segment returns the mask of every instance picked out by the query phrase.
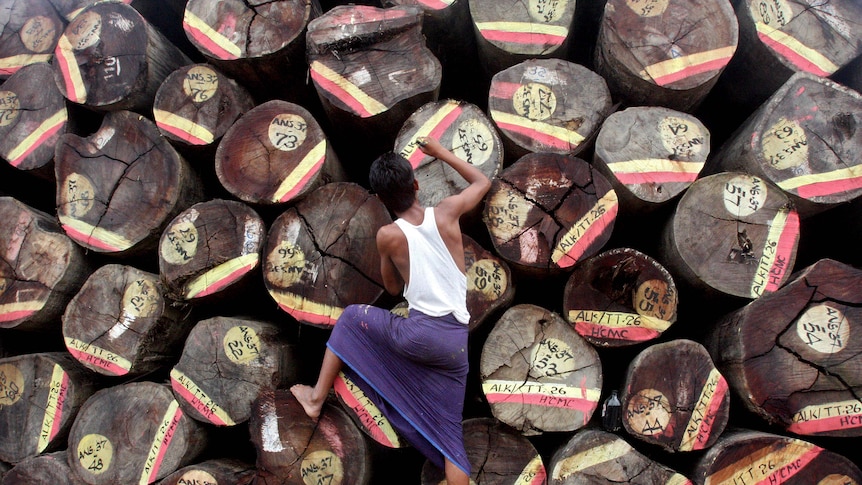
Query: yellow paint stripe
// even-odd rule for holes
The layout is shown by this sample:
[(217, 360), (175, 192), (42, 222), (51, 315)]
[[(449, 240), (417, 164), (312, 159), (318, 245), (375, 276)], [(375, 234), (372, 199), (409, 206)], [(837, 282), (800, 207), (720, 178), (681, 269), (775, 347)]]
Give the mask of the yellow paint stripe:
[(182, 416), (182, 412), (179, 408), (178, 401), (172, 400), (161, 421), (154, 436), (153, 440), (138, 483), (140, 485), (147, 485), (155, 481), (162, 460), (172, 439), (178, 423)]
[(314, 61), (311, 65), (311, 69), (315, 71), (325, 78), (339, 87), (364, 107), (367, 112), (372, 116), (386, 111), (387, 107), (383, 104), (367, 94), (367, 93), (339, 74), (332, 70), (320, 61)]
[(23, 302), (14, 302), (0, 305), (0, 315), (3, 315), (11, 313), (26, 312), (32, 312), (39, 311), (44, 306), (45, 302), (41, 301), (27, 301)]
[(778, 441), (768, 446), (752, 452), (742, 457), (738, 460), (717, 471), (706, 478), (704, 485), (721, 484), (735, 484), (734, 479), (741, 470), (749, 470), (760, 465), (768, 466), (769, 470), (777, 471), (811, 451), (819, 449), (815, 445), (800, 440), (790, 439), (789, 443)]
[(64, 390), (62, 388), (63, 382), (66, 378), (66, 373), (59, 364), (55, 364), (53, 370), (51, 380), (48, 389), (48, 398), (45, 408), (45, 412), (39, 436), (37, 449), (40, 453), (45, 450), (54, 436), (55, 424), (55, 420), (60, 419), (62, 411), (62, 404), (59, 400), (62, 394), (65, 400)]
[(796, 53), (816, 66), (825, 72), (830, 73), (837, 71), (839, 67), (818, 51), (805, 45), (792, 36), (778, 29), (769, 26), (761, 22), (755, 22), (756, 29), (759, 33), (784, 46)]
[(61, 215), (59, 219), (62, 225), (67, 226), (72, 229), (83, 235), (90, 235), (84, 240), (79, 241), (83, 243), (92, 246), (94, 245), (92, 240), (103, 243), (108, 246), (107, 248), (99, 247), (102, 249), (111, 249), (117, 251), (125, 250), (131, 247), (133, 243), (121, 236), (105, 229), (93, 226), (89, 224), (70, 217)]
[(514, 483), (514, 485), (532, 485), (535, 483), (545, 483), (544, 479), (540, 481), (541, 476), (545, 476), (544, 465), (541, 455), (536, 455), (524, 468)]
[(857, 165), (832, 171), (820, 173), (804, 175), (787, 179), (778, 183), (779, 187), (785, 190), (791, 190), (811, 184), (825, 182), (831, 182), (839, 180), (854, 178), (862, 176), (862, 165)]
[(199, 31), (215, 44), (237, 58), (239, 58), (242, 54), (240, 47), (233, 43), (226, 37), (214, 29), (207, 23), (195, 15), (186, 8), (184, 16), (184, 21), (189, 25)]
[(130, 371), (132, 366), (132, 362), (116, 353), (89, 343), (70, 337), (64, 337), (65, 343), (69, 351), (75, 351), (81, 354), (93, 357), (105, 365), (93, 364), (112, 372), (120, 370)]
[[(569, 316), (569, 321), (582, 321), (586, 323), (594, 324), (614, 328), (645, 328), (658, 331), (663, 332), (671, 326), (671, 322), (647, 315), (642, 315), (625, 312), (620, 312), (589, 310), (570, 310), (568, 314)], [(578, 318), (583, 313), (587, 318)], [(637, 324), (631, 323), (635, 321), (639, 322)]]
[(67, 121), (67, 112), (64, 108), (45, 120), (36, 128), (14, 148), (10, 151), (7, 158), (10, 160), (16, 160), (36, 143), (43, 134), (59, 124)]
[(585, 138), (577, 132), (539, 121), (531, 120), (527, 118), (508, 113), (495, 110), (491, 110), (492, 118), (501, 122), (515, 125), (539, 132), (567, 142), (574, 146), (582, 142)]
[(190, 135), (207, 143), (212, 143), (215, 137), (214, 134), (204, 127), (192, 121), (178, 115), (174, 113), (154, 108), (153, 111), (155, 121), (178, 129)]
[(7, 70), (18, 69), (27, 65), (40, 62), (48, 62), (51, 60), (52, 54), (20, 54), (0, 59), (0, 70)]
[(66, 84), (66, 97), (70, 100), (77, 103), (82, 104), (86, 102), (87, 94), (87, 90), (74, 53), (74, 48), (64, 33), (59, 39), (55, 54), (61, 66), (61, 71), (64, 75), (64, 80)]
[(593, 466), (621, 458), (633, 450), (633, 449), (627, 442), (622, 439), (617, 438), (612, 441), (592, 448), (583, 452), (568, 457), (558, 462), (554, 468), (552, 475), (553, 479), (558, 480), (565, 479), (570, 476)]
[(275, 301), (298, 320), (312, 323), (332, 325), (344, 311), (343, 309), (312, 301), (302, 296), (291, 293), (273, 291), (271, 294)]
[(535, 381), (524, 381), (496, 380), (489, 379), (482, 382), (483, 392), (492, 394), (501, 393), (512, 395), (549, 395), (562, 398), (571, 398), (584, 399), (593, 402), (598, 402), (601, 393), (601, 389), (589, 388), (568, 385), (564, 383), (543, 382)]
[[(170, 373), (170, 377), (193, 397), (193, 399), (197, 399), (200, 405), (204, 405), (226, 426), (232, 426), (236, 424), (230, 417), (225, 410), (218, 406), (212, 398), (205, 393), (202, 389), (180, 370), (173, 368)], [(197, 410), (202, 415), (208, 418), (202, 410), (191, 401), (188, 403)]]
[(325, 155), (327, 145), (325, 140), (321, 140), (301, 161), (282, 182), (272, 197), (272, 201), (279, 202), (289, 192), (298, 186), (307, 176), (311, 175), (311, 171), (317, 166), (317, 162)]
[[(447, 116), (459, 106), (458, 101), (450, 100), (439, 109), (414, 132), (414, 136), (410, 138), (411, 141), (418, 136), (426, 136)], [(409, 143), (402, 155), (409, 160), (419, 148), (417, 144)]]
[[(706, 419), (713, 399), (718, 397), (714, 391), (717, 387), (719, 382), (722, 377), (718, 370), (713, 368), (710, 372), (696, 402), (697, 404), (691, 415), (687, 425), (685, 426), (682, 439), (679, 446), (680, 451), (692, 451), (700, 430), (700, 425), (697, 423), (696, 418)], [(706, 400), (706, 394), (710, 388), (714, 393)], [(689, 432), (690, 429), (694, 429), (694, 433)]]
[(230, 260), (220, 264), (194, 279), (185, 286), (185, 299), (191, 299), (215, 284), (219, 283), (225, 278), (237, 271), (245, 267), (251, 267), (257, 263), (259, 257), (257, 253), (250, 253)]
[(609, 163), (608, 166), (614, 173), (662, 172), (672, 172), (692, 174), (699, 173), (703, 167), (703, 163), (675, 161), (667, 159), (643, 159)]
[(691, 480), (679, 473), (674, 473), (668, 480), (664, 485), (690, 485), (692, 484)]
[(646, 80), (650, 80), (663, 77), (669, 74), (675, 74), (691, 66), (698, 65), (721, 59), (731, 59), (736, 49), (734, 45), (721, 48), (688, 55), (659, 62), (648, 66), (640, 72), (640, 76)]
[(521, 22), (500, 21), (495, 22), (478, 22), (474, 25), (481, 31), (497, 31), (517, 33), (528, 33), (547, 34), (557, 36), (566, 37), (569, 33), (569, 29), (563, 26), (552, 25), (541, 23)]

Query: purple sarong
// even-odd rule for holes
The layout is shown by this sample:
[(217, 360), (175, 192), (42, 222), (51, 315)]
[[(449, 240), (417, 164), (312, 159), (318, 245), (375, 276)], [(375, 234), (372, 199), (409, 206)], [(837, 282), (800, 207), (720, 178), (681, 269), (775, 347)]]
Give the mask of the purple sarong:
[(468, 325), (458, 322), (453, 316), (433, 317), (411, 310), (408, 319), (386, 310), (368, 305), (349, 305), (339, 318), (330, 335), (327, 345), (345, 364), (344, 371), (381, 410), (397, 431), (415, 448), (438, 467), (444, 468), (444, 456), (469, 475), (470, 465), (463, 443), (462, 415), (468, 366)]

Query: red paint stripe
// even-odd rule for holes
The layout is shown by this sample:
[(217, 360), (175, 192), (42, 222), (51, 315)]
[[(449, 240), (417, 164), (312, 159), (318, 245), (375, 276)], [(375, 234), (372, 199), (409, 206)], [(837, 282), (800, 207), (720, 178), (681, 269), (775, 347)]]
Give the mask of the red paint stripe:
[(488, 94), (492, 97), (504, 99), (511, 99), (522, 85), (519, 83), (498, 81), (493, 83)]
[(319, 171), (319, 168), (324, 162), (326, 155), (324, 154), (308, 171), (308, 172), (299, 179), (292, 189), (279, 199), (279, 202), (286, 202), (291, 199), (306, 186), (307, 182)]
[(0, 314), (0, 323), (12, 321), (27, 317), (35, 313), (35, 311), (25, 310), (18, 311), (10, 312), (4, 314)]
[(89, 246), (107, 251), (111, 251), (115, 252), (120, 250), (119, 248), (111, 246), (104, 242), (89, 235), (83, 233), (67, 225), (63, 225), (64, 230), (71, 238)]
[(178, 406), (171, 420), (169, 427), (175, 430), (165, 435), (159, 447), (159, 452), (149, 475), (150, 483), (154, 482), (158, 474), (159, 469), (166, 453), (174, 436), (177, 434), (176, 429), (179, 425), (179, 421), (183, 418), (183, 410)]
[(129, 371), (103, 358), (86, 353), (79, 350), (67, 347), (67, 350), (78, 360), (82, 362), (86, 362), (101, 368), (116, 376), (121, 376), (127, 374)]
[[(439, 139), (442, 135), (460, 115), (462, 111), (462, 107), (459, 105), (448, 114), (430, 131), (429, 136), (432, 138)], [(418, 166), (420, 161), (426, 156), (425, 153), (418, 149), (416, 149), (409, 159), (411, 165), (414, 169)]]
[(613, 173), (619, 182), (626, 185), (631, 185), (653, 183), (690, 183), (695, 181), (698, 177), (698, 173), (677, 172), (668, 171), (666, 172), (645, 172), (623, 173)]
[(540, 469), (534, 478), (530, 483), (530, 485), (542, 485), (546, 483), (547, 473), (543, 464)]
[[(221, 426), (226, 426), (228, 425), (215, 414), (217, 413), (202, 413), (200, 408), (203, 404), (187, 389), (175, 379), (171, 376), (171, 384), (173, 389), (178, 393), (196, 410), (214, 424)], [(201, 406), (197, 406), (193, 403), (197, 401)]]
[(564, 268), (575, 264), (594, 241), (603, 234), (605, 230), (615, 220), (619, 206), (616, 201), (607, 211), (594, 221), (582, 236), (564, 256), (560, 260), (557, 264), (559, 267)]
[(664, 75), (654, 79), (656, 84), (663, 87), (674, 82), (702, 73), (721, 69), (726, 65), (729, 60), (728, 58), (722, 58), (698, 64), (689, 66), (682, 70)]
[(11, 75), (18, 71), (20, 69), (20, 65), (19, 67), (1, 68), (0, 69), (0, 75)]
[(221, 279), (206, 287), (206, 289), (196, 294), (193, 298), (201, 298), (212, 294), (222, 289), (240, 278), (248, 272), (253, 265), (247, 265), (235, 270)]
[(431, 8), (438, 10), (442, 10), (450, 6), (450, 5), (438, 0), (417, 0), (419, 3)]
[(198, 145), (208, 145), (208, 142), (189, 133), (177, 127), (161, 122), (157, 122), (157, 126), (162, 129), (183, 140), (191, 144)]
[(796, 474), (800, 472), (812, 461), (819, 455), (822, 449), (816, 446), (791, 462), (795, 465), (791, 468), (785, 468), (786, 465), (779, 467), (770, 475), (765, 479), (760, 481), (755, 485), (778, 485), (790, 481)]
[[(707, 411), (706, 416), (717, 416), (728, 388), (727, 382), (722, 375), (720, 376), (718, 381)], [(701, 423), (701, 429), (704, 429), (707, 439), (702, 443), (696, 439), (692, 447), (692, 450), (699, 450), (703, 448), (708, 440), (715, 422), (714, 418), (710, 420), (704, 419)]]
[[(552, 396), (540, 394), (515, 394), (493, 393), (485, 395), (487, 400), (490, 404), (507, 403), (532, 405), (536, 406), (580, 411), (586, 414), (590, 413), (596, 408), (597, 403), (584, 398), (580, 398), (567, 396)], [(547, 403), (549, 399), (555, 400), (554, 406)]]
[(233, 60), (238, 59), (238, 57), (220, 46), (214, 41), (200, 30), (184, 21), (183, 24), (184, 30), (211, 53), (214, 57), (225, 60)]
[(806, 71), (821, 77), (827, 77), (831, 74), (823, 70), (815, 64), (800, 54), (783, 44), (774, 40), (762, 33), (758, 32), (758, 36), (762, 42), (783, 56), (795, 66), (801, 70)]
[(311, 69), (311, 77), (316, 82), (325, 90), (329, 92), (344, 103), (362, 118), (366, 118), (372, 116), (370, 112), (366, 110), (364, 106), (355, 98), (337, 84), (328, 79), (313, 69)]
[(799, 187), (796, 189), (799, 196), (807, 199), (820, 196), (830, 196), (842, 192), (846, 192), (857, 189), (862, 188), (862, 175), (855, 177), (847, 178), (831, 181), (817, 182)]
[[(778, 244), (776, 250), (776, 257), (772, 267), (780, 260), (789, 261), (790, 256), (793, 252), (794, 247), (794, 243), (797, 239), (799, 234), (799, 217), (797, 211), (791, 211), (787, 216), (784, 229), (780, 235)], [(765, 288), (764, 292), (773, 292), (778, 290), (779, 284), (770, 279)], [(789, 271), (791, 268), (785, 268), (785, 271)]]
[(60, 394), (58, 395), (54, 418), (50, 432), (49, 441), (53, 440), (56, 437), (60, 430), (63, 409), (68, 392), (69, 384), (69, 377), (67, 373), (63, 371), (63, 378), (61, 385)]
[[(614, 340), (636, 342), (640, 342), (650, 340), (658, 337), (662, 334), (656, 330), (637, 326), (621, 328), (617, 327), (611, 327), (580, 321), (575, 322), (575, 328), (578, 333), (586, 337), (599, 338), (607, 340)], [(626, 331), (626, 336), (606, 335), (601, 335), (601, 330), (614, 330), (618, 332)], [(597, 330), (598, 334), (594, 333), (593, 330)]]
[(279, 303), (279, 307), (299, 321), (303, 321), (314, 324), (318, 324), (331, 326), (335, 324), (336, 320), (329, 316), (321, 315), (309, 312), (306, 312), (294, 309)]
[[(858, 415), (850, 416), (834, 416), (826, 418), (801, 422), (797, 422), (790, 425), (787, 430), (794, 433), (804, 435), (808, 435), (844, 429), (853, 429), (862, 427), (862, 418)], [(852, 417), (856, 418), (854, 423), (848, 427), (845, 420)]]
[[(68, 63), (69, 61), (63, 53), (64, 51), (58, 46), (55, 51), (55, 59), (59, 60), (59, 65), (63, 78), (66, 92), (66, 96), (70, 101), (79, 102), (78, 95), (73, 80), (72, 82)], [(75, 56), (72, 54), (72, 58), (76, 60)]]
[[(356, 398), (348, 388), (343, 379), (339, 376), (334, 383), (334, 390), (344, 401), (351, 410), (359, 408), (366, 409)], [(379, 443), (390, 448), (394, 448), (395, 446), (376, 423), (372, 420), (369, 422), (362, 421), (372, 438)]]
[(531, 129), (517, 125), (501, 122), (496, 123), (500, 129), (504, 129), (513, 132), (518, 133), (538, 141), (547, 146), (561, 150), (570, 150), (575, 147), (568, 142), (547, 134)]
[(23, 153), (18, 157), (9, 163), (15, 167), (18, 167), (23, 160), (34, 151), (51, 136), (57, 133), (65, 123), (67, 120), (63, 120), (56, 125), (47, 130)]
[(566, 36), (560, 36), (551, 34), (537, 33), (531, 33), (513, 32), (493, 30), (484, 30), (480, 32), (484, 38), (491, 41), (505, 42), (509, 43), (526, 45), (555, 46), (559, 46), (566, 40)]

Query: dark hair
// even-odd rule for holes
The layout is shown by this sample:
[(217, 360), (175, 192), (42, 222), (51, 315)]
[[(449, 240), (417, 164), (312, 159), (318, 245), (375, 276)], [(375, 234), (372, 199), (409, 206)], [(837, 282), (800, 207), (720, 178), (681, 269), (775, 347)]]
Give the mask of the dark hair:
[(371, 190), (376, 193), (387, 208), (393, 212), (402, 212), (408, 209), (415, 201), (414, 176), (413, 170), (408, 160), (399, 154), (392, 152), (387, 152), (375, 159), (370, 168), (369, 179)]

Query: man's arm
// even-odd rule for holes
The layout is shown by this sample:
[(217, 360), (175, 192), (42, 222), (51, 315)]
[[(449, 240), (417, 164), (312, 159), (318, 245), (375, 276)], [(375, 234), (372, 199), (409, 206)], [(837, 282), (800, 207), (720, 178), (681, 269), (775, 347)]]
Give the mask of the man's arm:
[(385, 290), (392, 295), (397, 295), (401, 293), (404, 287), (404, 282), (399, 270), (393, 258), (398, 258), (398, 238), (404, 238), (403, 233), (393, 224), (389, 224), (379, 229), (376, 236), (376, 241), (378, 252), (380, 257), (381, 273)]
[(490, 188), (491, 183), (486, 175), (474, 166), (461, 159), (445, 148), (434, 138), (420, 136), (419, 141), (420, 148), (423, 152), (440, 160), (451, 167), (470, 184), (459, 193), (446, 198), (437, 205), (437, 209), (456, 220), (462, 215), (476, 207), (481, 201)]

